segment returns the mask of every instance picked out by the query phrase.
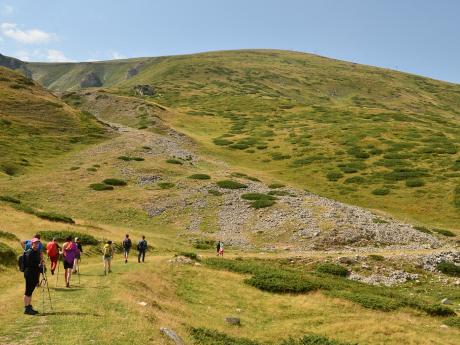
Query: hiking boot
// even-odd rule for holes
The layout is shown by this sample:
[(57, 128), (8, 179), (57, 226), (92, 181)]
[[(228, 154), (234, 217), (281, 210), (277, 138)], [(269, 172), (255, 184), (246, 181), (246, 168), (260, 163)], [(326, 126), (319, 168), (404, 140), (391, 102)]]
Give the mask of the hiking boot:
[(108, 270), (108, 273), (112, 273), (112, 270)]
[(70, 288), (70, 284), (68, 283), (66, 283), (66, 287), (69, 288)]
[(127, 263), (127, 259), (125, 259), (125, 263)]
[(34, 315), (38, 314), (38, 311), (34, 310), (32, 306), (33, 305), (28, 305), (30, 306), (26, 306), (24, 310), (24, 314), (29, 315)]

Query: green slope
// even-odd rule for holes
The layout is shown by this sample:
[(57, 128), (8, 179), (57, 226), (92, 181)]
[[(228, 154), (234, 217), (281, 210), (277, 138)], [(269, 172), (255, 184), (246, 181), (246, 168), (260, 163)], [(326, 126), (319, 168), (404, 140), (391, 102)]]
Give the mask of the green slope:
[(265, 50), (241, 50), (158, 58), (145, 59), (139, 74), (129, 79), (125, 79), (126, 71), (141, 60), (126, 60), (94, 64), (27, 64), (36, 79), (53, 88), (65, 91), (78, 88), (80, 77), (85, 73), (103, 71), (101, 76), (110, 92), (132, 95), (132, 87), (137, 84), (152, 84), (158, 92), (151, 99), (175, 110), (177, 116), (166, 119), (199, 141), (205, 151), (225, 158), (234, 165), (259, 170), (274, 178), (344, 201), (368, 207), (389, 211), (398, 216), (433, 224), (453, 226), (460, 220), (460, 156), (458, 152), (460, 141), (460, 85), (438, 81), (414, 75), (294, 52)]
[(0, 175), (17, 175), (24, 171), (31, 166), (40, 166), (45, 159), (64, 153), (81, 144), (94, 142), (105, 135), (105, 131), (99, 123), (95, 121), (93, 117), (71, 108), (59, 99), (30, 80), (17, 73), (0, 66)]

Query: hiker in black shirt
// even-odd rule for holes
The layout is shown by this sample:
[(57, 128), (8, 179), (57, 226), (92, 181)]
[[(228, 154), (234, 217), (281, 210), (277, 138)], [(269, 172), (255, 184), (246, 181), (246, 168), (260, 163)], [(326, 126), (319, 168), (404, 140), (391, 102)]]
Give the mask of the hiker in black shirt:
[(126, 234), (125, 238), (122, 243), (124, 255), (125, 261), (126, 264), (128, 262), (128, 258), (130, 250), (132, 246), (132, 242), (130, 238), (129, 239), (129, 234)]
[(33, 315), (39, 313), (35, 310), (34, 310), (31, 304), (32, 295), (35, 288), (38, 285), (41, 266), (42, 263), (39, 250), (38, 251), (40, 240), (34, 237), (31, 241), (31, 248), (26, 251), (24, 255), (24, 272), (25, 284), (24, 305), (25, 307), (24, 314)]
[(148, 248), (148, 245), (146, 239), (145, 241), (145, 236), (142, 236), (142, 240), (139, 241), (137, 246), (138, 252), (138, 262), (140, 263), (142, 258), (142, 262), (144, 262), (145, 258), (145, 254)]

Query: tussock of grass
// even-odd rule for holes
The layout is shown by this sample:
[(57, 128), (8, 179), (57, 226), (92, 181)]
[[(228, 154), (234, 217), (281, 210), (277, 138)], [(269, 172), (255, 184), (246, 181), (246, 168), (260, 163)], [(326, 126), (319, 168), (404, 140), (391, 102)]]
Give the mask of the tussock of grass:
[(433, 232), (427, 228), (423, 226), (413, 226), (413, 228), (421, 232), (430, 234)]
[(420, 187), (425, 185), (425, 183), (422, 179), (414, 178), (415, 179), (410, 179), (406, 180), (406, 186), (409, 187)]
[(331, 263), (324, 263), (317, 266), (316, 269), (317, 272), (322, 273), (330, 274), (338, 276), (345, 277), (349, 275), (349, 273), (348, 269), (340, 265)]
[(144, 158), (140, 157), (121, 156), (119, 156), (118, 159), (125, 161), (144, 161)]
[(211, 178), (209, 175), (205, 174), (194, 174), (187, 177), (191, 179), (203, 180), (207, 180)]
[(447, 275), (451, 276), (460, 277), (460, 266), (453, 263), (444, 261), (440, 263), (436, 266), (439, 271)]
[(344, 176), (343, 175), (343, 174), (339, 172), (332, 171), (332, 172), (327, 173), (326, 176), (329, 181), (333, 181), (333, 182), (337, 181)]
[(258, 199), (260, 200), (255, 200), (255, 201), (251, 203), (251, 207), (255, 208), (256, 209), (264, 208), (272, 206), (276, 203), (275, 202), (274, 200), (266, 199)]
[(14, 234), (10, 232), (0, 230), (0, 238), (3, 238), (9, 240), (15, 240), (19, 241), (19, 238)]
[(204, 250), (208, 249), (212, 249), (216, 243), (212, 240), (199, 239), (195, 241), (193, 245), (194, 248)]
[(431, 230), (433, 231), (444, 236), (449, 237), (455, 237), (456, 235), (452, 232), (450, 230), (435, 228)]
[(191, 328), (190, 332), (195, 344), (204, 345), (263, 345), (259, 343), (245, 338), (232, 337), (228, 335), (214, 330), (210, 330), (205, 328)]
[(175, 185), (174, 183), (168, 182), (159, 182), (158, 185), (161, 189), (170, 189), (174, 187)]
[(456, 328), (460, 329), (460, 317), (449, 317), (443, 321), (444, 324), (450, 327)]
[(127, 182), (126, 181), (114, 178), (111, 178), (103, 180), (103, 183), (107, 185), (116, 186), (126, 186), (127, 184)]
[(106, 183), (92, 183), (94, 184), (90, 184), (90, 188), (96, 191), (106, 191), (115, 189), (113, 187), (113, 186), (105, 184)]
[(217, 184), (220, 188), (229, 189), (242, 189), (247, 188), (247, 185), (240, 183), (236, 181), (230, 180), (220, 180), (222, 181), (218, 181)]
[(264, 199), (269, 200), (276, 200), (276, 198), (270, 195), (265, 194), (261, 193), (246, 193), (241, 195), (241, 198), (247, 200), (251, 200), (251, 201)]
[(285, 185), (280, 183), (273, 183), (267, 186), (271, 189), (277, 189), (285, 187)]
[(0, 201), (8, 202), (10, 203), (19, 204), (21, 203), (20, 200), (14, 197), (7, 195), (1, 195), (0, 197)]
[(174, 164), (181, 165), (184, 163), (182, 161), (174, 158), (170, 159), (167, 159), (166, 162), (170, 164)]
[(191, 259), (196, 261), (200, 261), (200, 258), (199, 258), (197, 253), (191, 252), (181, 252), (175, 255), (176, 256), (182, 256), (187, 257)]
[(75, 224), (75, 221), (71, 218), (67, 216), (56, 213), (48, 212), (44, 212), (38, 211), (40, 212), (35, 212), (35, 215), (40, 218), (51, 221), (55, 222), (59, 222), (71, 224)]
[(377, 188), (372, 191), (372, 194), (380, 196), (388, 195), (390, 192), (391, 191), (387, 188)]
[(217, 190), (213, 189), (209, 189), (208, 192), (211, 195), (216, 196), (220, 196), (223, 194)]

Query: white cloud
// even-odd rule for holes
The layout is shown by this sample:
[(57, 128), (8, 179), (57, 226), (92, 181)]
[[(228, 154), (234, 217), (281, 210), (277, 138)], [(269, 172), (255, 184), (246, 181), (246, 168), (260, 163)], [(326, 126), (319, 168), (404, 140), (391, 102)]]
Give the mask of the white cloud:
[(13, 14), (14, 10), (14, 8), (10, 5), (5, 4), (1, 6), (1, 14), (5, 16), (9, 16), (9, 15)]
[(24, 30), (19, 29), (15, 23), (3, 23), (0, 25), (0, 29), (3, 35), (21, 43), (28, 44), (35, 44), (46, 43), (57, 40), (57, 35), (53, 33), (48, 33), (38, 29)]
[(22, 50), (17, 52), (16, 52), (15, 56), (19, 59), (23, 61), (31, 61), (31, 55), (28, 51)]
[(46, 57), (47, 61), (52, 62), (72, 62), (75, 60), (72, 60), (66, 57), (64, 53), (61, 51), (53, 49), (46, 51)]
[(116, 51), (109, 51), (109, 55), (111, 59), (125, 59), (128, 58), (124, 55)]

